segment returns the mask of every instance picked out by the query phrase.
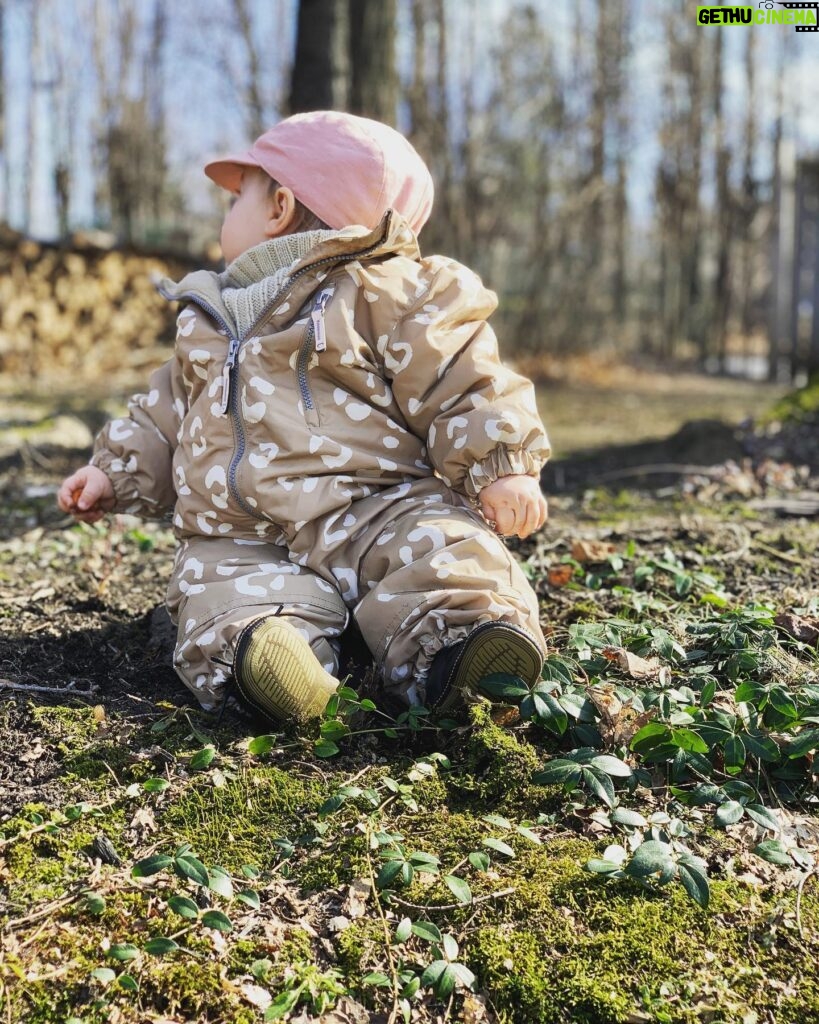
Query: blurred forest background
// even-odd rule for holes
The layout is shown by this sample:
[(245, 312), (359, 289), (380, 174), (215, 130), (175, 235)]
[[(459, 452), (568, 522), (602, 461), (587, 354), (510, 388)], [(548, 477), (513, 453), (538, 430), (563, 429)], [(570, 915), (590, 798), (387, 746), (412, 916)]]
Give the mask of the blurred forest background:
[[(77, 0), (0, 0), (0, 223), (4, 224), (0, 332), (0, 367), (8, 374), (109, 372), (114, 345), (128, 339), (130, 364), (148, 363), (167, 311), (153, 301), (147, 269), (219, 260), (214, 245), (225, 202), (200, 171), (208, 155), (243, 145), (290, 112), (330, 106), (392, 122), (411, 138), (432, 167), (437, 189), (436, 210), (421, 239), (425, 251), (443, 251), (475, 267), (500, 294), (499, 328), (506, 348), (535, 376), (547, 379), (561, 361), (589, 354), (791, 381), (819, 365), (819, 113), (819, 38), (780, 24), (737, 29), (697, 25), (695, 0), (472, 0)], [(146, 265), (135, 252), (162, 258)]]

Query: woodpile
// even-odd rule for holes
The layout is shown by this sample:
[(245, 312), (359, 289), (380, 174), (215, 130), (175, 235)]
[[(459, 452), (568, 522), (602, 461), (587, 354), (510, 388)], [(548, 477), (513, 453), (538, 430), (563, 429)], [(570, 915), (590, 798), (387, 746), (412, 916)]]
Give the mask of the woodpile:
[(174, 336), (175, 307), (158, 295), (153, 282), (157, 275), (178, 278), (196, 265), (187, 259), (125, 251), (106, 246), (102, 238), (77, 238), (71, 247), (43, 244), (4, 229), (0, 231), (0, 378), (21, 388), (59, 387), (68, 389), (116, 381), (127, 388), (132, 380), (144, 380), (148, 372), (167, 358)]

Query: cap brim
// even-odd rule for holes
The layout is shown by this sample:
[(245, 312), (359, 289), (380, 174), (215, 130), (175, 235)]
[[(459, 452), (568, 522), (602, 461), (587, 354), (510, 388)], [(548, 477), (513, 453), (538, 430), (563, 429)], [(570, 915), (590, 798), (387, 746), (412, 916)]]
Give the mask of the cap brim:
[(243, 154), (231, 155), (207, 163), (204, 168), (204, 173), (219, 186), (231, 192), (236, 192), (240, 186), (242, 170), (248, 167), (260, 168), (259, 162), (248, 153)]

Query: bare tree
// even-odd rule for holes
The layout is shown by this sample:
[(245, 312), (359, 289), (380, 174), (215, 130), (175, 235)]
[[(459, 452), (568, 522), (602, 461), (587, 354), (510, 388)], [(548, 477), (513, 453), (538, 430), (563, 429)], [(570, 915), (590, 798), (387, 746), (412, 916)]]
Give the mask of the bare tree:
[(265, 109), (262, 94), (261, 58), (253, 27), (250, 8), (247, 0), (232, 0), (232, 10), (243, 52), (243, 64), (246, 69), (244, 100), (249, 136), (254, 139), (263, 132), (265, 127)]
[(346, 109), (348, 90), (347, 50), (349, 29), (347, 0), (299, 0), (296, 45), (289, 93), (288, 108), (291, 113), (323, 109)]
[[(395, 63), (395, 48), (397, 7), (396, 0), (349, 0), (349, 111), (391, 124), (395, 124), (397, 101), (397, 75)], [(443, 31), (443, 0), (437, 0), (439, 33)]]
[(5, 77), (5, 0), (0, 0), (0, 205), (0, 223), (7, 223), (9, 216), (9, 200), (8, 191), (9, 187), (8, 164), (6, 150), (6, 130), (5, 126), (6, 104)]

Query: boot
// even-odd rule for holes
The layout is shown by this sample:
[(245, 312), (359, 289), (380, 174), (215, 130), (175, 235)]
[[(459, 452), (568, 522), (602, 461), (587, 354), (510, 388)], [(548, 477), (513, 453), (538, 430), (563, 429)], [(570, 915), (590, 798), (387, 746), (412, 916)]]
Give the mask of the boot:
[(340, 683), (325, 670), (303, 636), (284, 618), (268, 616), (256, 620), (245, 627), (238, 638), (234, 660), (234, 677), (238, 690), (245, 701), (278, 724), (291, 720), (302, 722), (320, 715)]
[(427, 680), (426, 705), (438, 715), (452, 711), (463, 705), (468, 694), (481, 693), (481, 681), (492, 674), (502, 673), (518, 677), (530, 686), (540, 678), (544, 660), (540, 648), (532, 637), (521, 628), (505, 622), (487, 622), (476, 627), (465, 639), (440, 650), (433, 660)]

